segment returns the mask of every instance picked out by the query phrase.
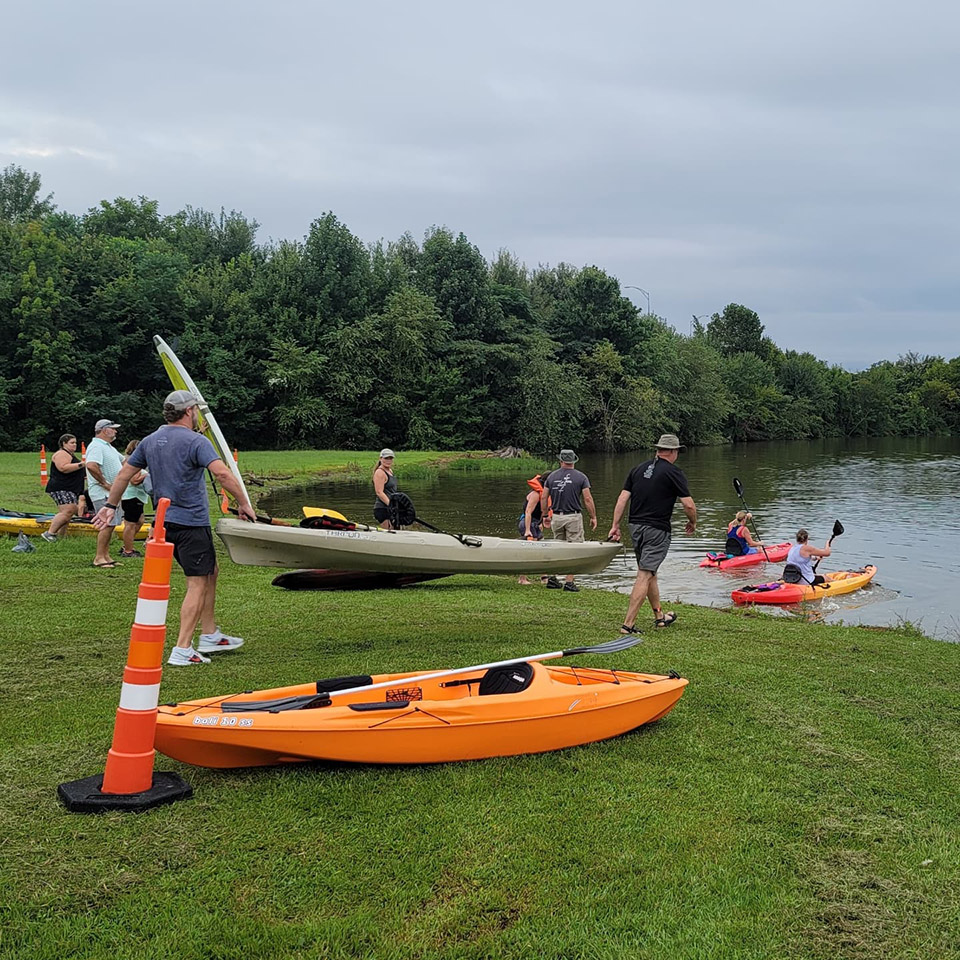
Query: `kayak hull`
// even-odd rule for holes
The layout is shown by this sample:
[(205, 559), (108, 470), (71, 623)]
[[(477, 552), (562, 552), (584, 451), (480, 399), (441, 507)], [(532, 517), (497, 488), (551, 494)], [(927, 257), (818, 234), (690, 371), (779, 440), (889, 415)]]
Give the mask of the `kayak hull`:
[(204, 767), (229, 768), (303, 762), (316, 760), (382, 764), (426, 764), (545, 752), (607, 739), (664, 717), (678, 701), (688, 680), (681, 678), (596, 669), (546, 666), (535, 662), (531, 684), (521, 692), (479, 696), (477, 692), (483, 672), (417, 682), (418, 673), (372, 676), (372, 682), (410, 677), (410, 686), (357, 692), (334, 698), (331, 706), (275, 712), (225, 712), (220, 705), (231, 700), (252, 701), (316, 694), (317, 683), (160, 706), (155, 739), (156, 749), (174, 759)]
[(731, 556), (725, 553), (709, 554), (700, 562), (700, 567), (708, 567), (718, 569), (727, 569), (751, 565), (763, 562), (783, 562), (786, 558), (792, 543), (787, 542), (771, 545), (765, 545), (765, 550), (760, 550), (755, 554), (749, 554), (741, 556)]
[(470, 537), (481, 546), (466, 546), (450, 535), (410, 530), (389, 531), (376, 529), (338, 530), (256, 524), (229, 518), (221, 518), (215, 530), (224, 543), (232, 560), (238, 564), (272, 567), (376, 571), (391, 573), (472, 574), (518, 574), (528, 572), (547, 574), (600, 573), (621, 549), (621, 544), (600, 542), (571, 543), (554, 540), (531, 541), (493, 537)]
[(867, 585), (875, 576), (877, 569), (875, 565), (869, 564), (860, 570), (842, 571), (825, 574), (826, 581), (823, 585), (813, 586), (806, 584), (790, 584), (779, 581), (744, 587), (733, 591), (731, 595), (734, 602), (742, 604), (773, 604), (780, 605), (797, 603), (807, 601), (818, 601), (830, 596), (849, 594)]
[[(48, 530), (54, 515), (42, 515), (34, 517), (18, 517), (0, 516), (0, 534), (15, 536), (22, 532), (28, 536), (38, 536)], [(96, 537), (98, 530), (88, 522), (75, 520), (68, 524), (61, 533), (70, 536), (87, 536)], [(148, 536), (150, 527), (149, 523), (143, 523), (135, 535), (136, 540), (146, 540)], [(115, 527), (115, 535), (118, 539), (122, 539), (123, 524)]]
[(408, 574), (353, 570), (306, 569), (289, 571), (276, 576), (271, 584), (289, 590), (341, 590), (392, 589), (427, 581), (443, 578), (446, 574)]

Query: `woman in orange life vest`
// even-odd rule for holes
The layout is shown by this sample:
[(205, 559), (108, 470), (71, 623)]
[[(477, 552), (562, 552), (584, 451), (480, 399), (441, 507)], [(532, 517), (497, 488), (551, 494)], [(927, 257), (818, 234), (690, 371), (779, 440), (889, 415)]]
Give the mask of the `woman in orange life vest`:
[[(543, 540), (542, 517), (540, 499), (543, 488), (543, 482), (548, 475), (549, 471), (534, 477), (527, 481), (531, 489), (526, 497), (523, 511), (519, 517), (517, 525), (520, 536), (527, 540)], [(528, 585), (532, 583), (524, 574), (518, 580), (519, 584)], [(547, 578), (541, 576), (541, 582), (545, 582)]]

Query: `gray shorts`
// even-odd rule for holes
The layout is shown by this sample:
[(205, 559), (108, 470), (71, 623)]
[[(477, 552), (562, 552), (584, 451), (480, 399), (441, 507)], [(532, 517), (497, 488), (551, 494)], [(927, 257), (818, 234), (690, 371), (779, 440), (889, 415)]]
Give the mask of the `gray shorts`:
[[(106, 524), (111, 527), (115, 527), (122, 521), (123, 517), (122, 510), (118, 508), (114, 512), (113, 519)], [(100, 499), (92, 499), (92, 505), (94, 514), (98, 513), (102, 508), (106, 506), (107, 502), (106, 498)]]
[(650, 572), (655, 574), (667, 555), (671, 541), (671, 533), (646, 524), (638, 524), (630, 523), (629, 526), (639, 569)]
[(551, 520), (551, 526), (555, 539), (568, 542), (584, 542), (584, 532), (583, 517), (581, 513), (561, 514), (554, 513)]

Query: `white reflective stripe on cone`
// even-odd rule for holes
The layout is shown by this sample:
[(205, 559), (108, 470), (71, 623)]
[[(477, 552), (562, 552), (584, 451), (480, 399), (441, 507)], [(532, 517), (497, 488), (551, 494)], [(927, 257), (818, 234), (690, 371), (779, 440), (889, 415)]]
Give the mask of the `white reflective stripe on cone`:
[(142, 711), (156, 709), (158, 705), (160, 684), (133, 684), (125, 682), (122, 685), (119, 707), (134, 711)]
[(166, 620), (168, 600), (155, 600), (138, 598), (134, 622), (140, 625), (149, 626), (164, 625)]

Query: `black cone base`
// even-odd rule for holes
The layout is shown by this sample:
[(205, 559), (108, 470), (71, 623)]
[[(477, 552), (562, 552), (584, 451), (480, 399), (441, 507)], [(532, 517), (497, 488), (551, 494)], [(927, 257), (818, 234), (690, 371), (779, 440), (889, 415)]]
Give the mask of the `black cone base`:
[(103, 774), (61, 784), (57, 788), (58, 797), (70, 812), (82, 812), (89, 813), (113, 810), (140, 812), (192, 796), (192, 787), (179, 776), (173, 773), (154, 771), (151, 789), (143, 792), (131, 794), (106, 794), (101, 791)]

